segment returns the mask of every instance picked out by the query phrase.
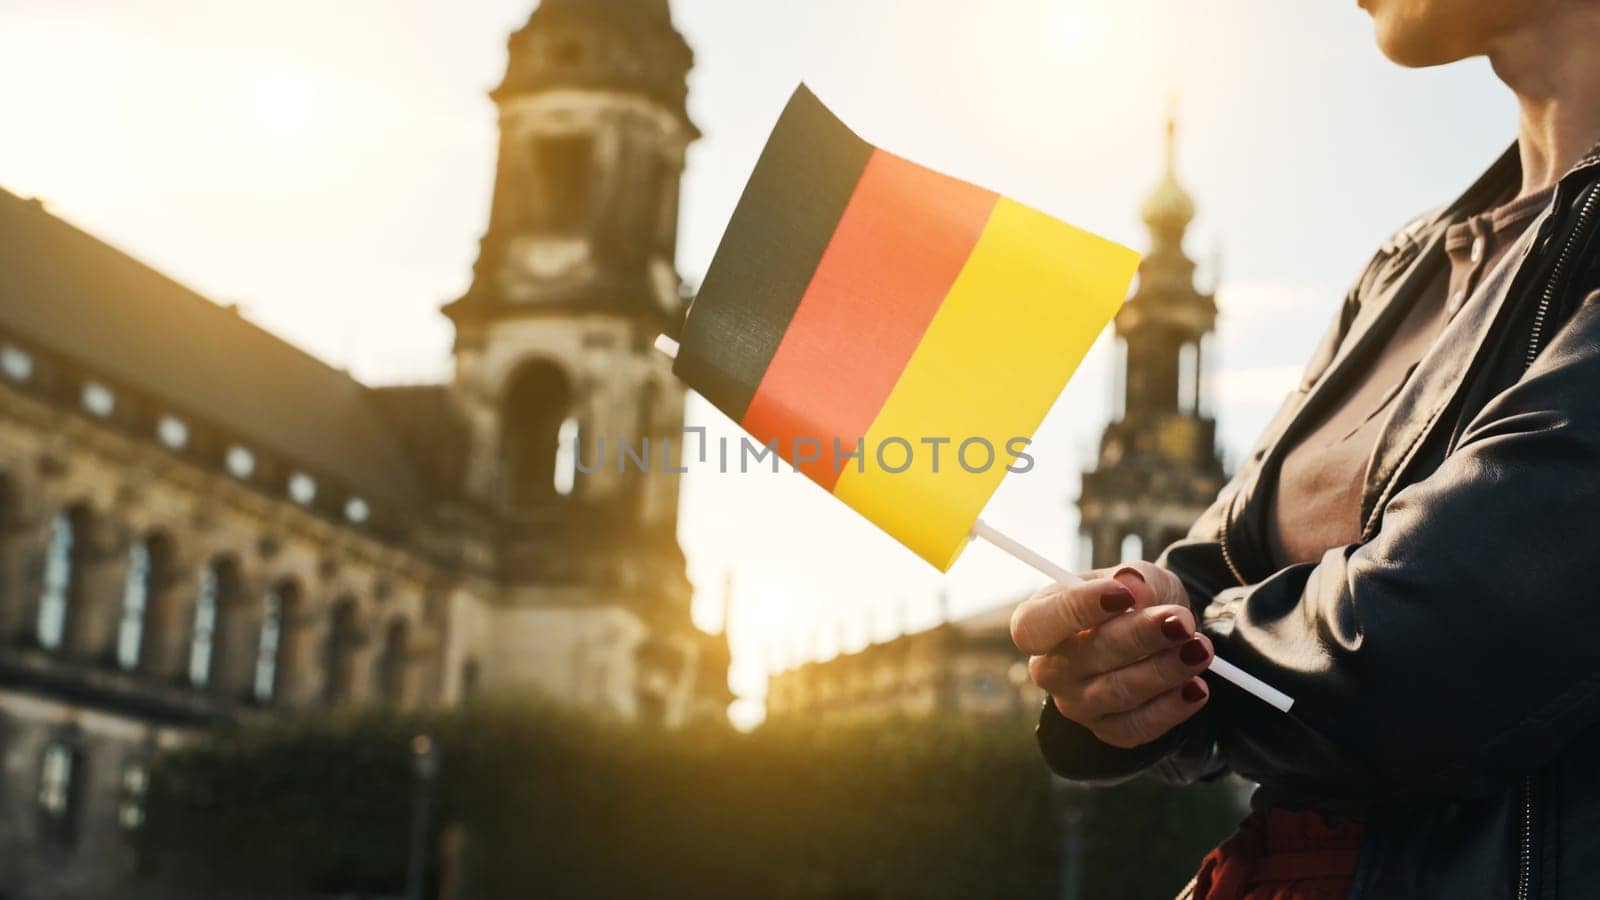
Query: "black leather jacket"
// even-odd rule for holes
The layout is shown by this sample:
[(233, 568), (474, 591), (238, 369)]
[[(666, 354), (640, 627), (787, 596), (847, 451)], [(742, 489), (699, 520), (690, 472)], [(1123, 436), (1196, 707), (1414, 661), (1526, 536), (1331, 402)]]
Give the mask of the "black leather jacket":
[(1371, 460), (1363, 495), (1361, 543), (1329, 550), (1318, 562), (1273, 570), (1266, 550), (1263, 511), (1285, 443), (1361, 376), (1387, 330), (1446, 263), (1444, 229), (1514, 191), (1521, 174), (1514, 146), (1456, 202), (1409, 225), (1381, 247), (1351, 292), (1305, 375), (1235, 476), (1187, 536), (1157, 560), (1183, 580), (1219, 655), (1286, 691), (1298, 701), (1288, 717), (1209, 675), (1213, 698), (1197, 717), (1152, 744), (1128, 751), (1109, 747), (1047, 705), (1038, 732), (1048, 762), (1064, 778), (1109, 782), (1147, 771), (1180, 782), (1231, 770), (1262, 785), (1258, 800), (1360, 811), (1368, 830), (1351, 898), (1600, 898), (1600, 301), (1583, 302), (1600, 283), (1600, 156), (1593, 152), (1564, 177), (1551, 205), (1455, 317), (1403, 388)]

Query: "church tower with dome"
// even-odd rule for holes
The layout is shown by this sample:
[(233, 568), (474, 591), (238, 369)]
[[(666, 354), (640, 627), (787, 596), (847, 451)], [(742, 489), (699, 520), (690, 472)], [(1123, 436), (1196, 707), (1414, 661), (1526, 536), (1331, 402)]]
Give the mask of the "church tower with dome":
[[(126, 896), (153, 765), (170, 750), (232, 723), (374, 709), (413, 711), (452, 707), (496, 691), (665, 727), (727, 717), (728, 636), (697, 629), (677, 526), (679, 480), (665, 462), (668, 439), (681, 451), (685, 391), (651, 341), (681, 322), (688, 297), (674, 263), (685, 152), (698, 134), (686, 109), (692, 51), (674, 25), (668, 0), (542, 0), (509, 42), (505, 80), (492, 92), (500, 137), (490, 209), (470, 287), (444, 309), (456, 332), (449, 380), (373, 386), (327, 364), (52, 213), (45, 202), (0, 190), (0, 752), (0, 895), (17, 900)], [(604, 464), (649, 441), (649, 464)]]
[(1175, 177), (1176, 122), (1170, 115), (1166, 127), (1165, 172), (1141, 211), (1152, 241), (1140, 266), (1136, 288), (1115, 319), (1117, 356), (1112, 420), (1102, 434), (1096, 467), (1084, 473), (1079, 501), (1081, 529), (1090, 558), (1078, 558), (1079, 567), (1105, 567), (1132, 558), (1154, 559), (1166, 546), (1181, 538), (1217, 495), (1225, 480), (1204, 375), (1217, 312), (1212, 293), (1201, 291), (1195, 281), (1196, 264), (1186, 255), (1182, 243), (1195, 214), (1194, 202)]
[[(679, 479), (664, 461), (671, 445), (681, 446), (685, 390), (651, 342), (681, 322), (687, 301), (676, 263), (681, 180), (688, 146), (699, 136), (685, 105), (693, 53), (674, 25), (667, 0), (542, 0), (524, 27), (510, 37), (506, 77), (491, 94), (499, 113), (500, 145), (489, 219), (469, 290), (444, 308), (455, 327), (455, 376), (448, 387), (452, 407), (464, 425), (462, 508), (490, 539), (479, 546), (493, 601), (460, 620), (456, 635), (473, 650), (474, 679), (488, 686), (535, 685), (553, 696), (655, 721), (679, 722), (692, 704), (687, 677), (700, 651), (717, 650), (690, 626), (691, 589), (676, 534)], [(643, 466), (618, 463), (624, 445), (650, 458)]]

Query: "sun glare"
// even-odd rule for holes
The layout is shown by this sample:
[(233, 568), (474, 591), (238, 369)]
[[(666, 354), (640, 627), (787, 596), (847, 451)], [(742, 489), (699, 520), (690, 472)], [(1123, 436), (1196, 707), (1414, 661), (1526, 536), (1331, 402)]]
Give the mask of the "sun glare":
[(1093, 37), (1093, 26), (1087, 15), (1082, 10), (1069, 6), (1052, 12), (1049, 26), (1054, 40), (1059, 48), (1069, 51), (1079, 51), (1088, 47)]
[(314, 124), (318, 100), (316, 86), (309, 77), (291, 68), (276, 66), (263, 66), (250, 81), (248, 101), (263, 129), (287, 135), (300, 134)]

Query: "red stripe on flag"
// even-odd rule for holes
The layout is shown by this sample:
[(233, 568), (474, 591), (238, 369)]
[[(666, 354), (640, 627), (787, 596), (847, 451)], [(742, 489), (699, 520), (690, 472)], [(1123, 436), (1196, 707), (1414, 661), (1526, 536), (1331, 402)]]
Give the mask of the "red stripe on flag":
[(849, 450), (865, 435), (981, 235), (998, 198), (993, 193), (877, 150), (869, 161), (741, 423), (763, 444), (777, 439), (783, 456), (810, 455), (811, 445), (796, 446), (796, 438), (815, 440), (821, 459), (799, 463), (801, 470), (831, 492), (839, 474), (832, 451), (835, 437)]

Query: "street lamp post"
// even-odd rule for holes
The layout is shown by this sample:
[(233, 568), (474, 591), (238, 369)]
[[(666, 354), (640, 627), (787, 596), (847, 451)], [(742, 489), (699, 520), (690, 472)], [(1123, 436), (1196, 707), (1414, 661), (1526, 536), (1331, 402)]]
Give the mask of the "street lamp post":
[(405, 896), (409, 900), (423, 900), (428, 834), (434, 785), (438, 772), (439, 762), (437, 746), (431, 737), (418, 734), (411, 743), (413, 771), (415, 775), (413, 813)]
[(1084, 829), (1087, 812), (1086, 807), (1087, 791), (1072, 782), (1051, 776), (1061, 838), (1060, 853), (1060, 900), (1080, 900), (1086, 895), (1084, 891)]

